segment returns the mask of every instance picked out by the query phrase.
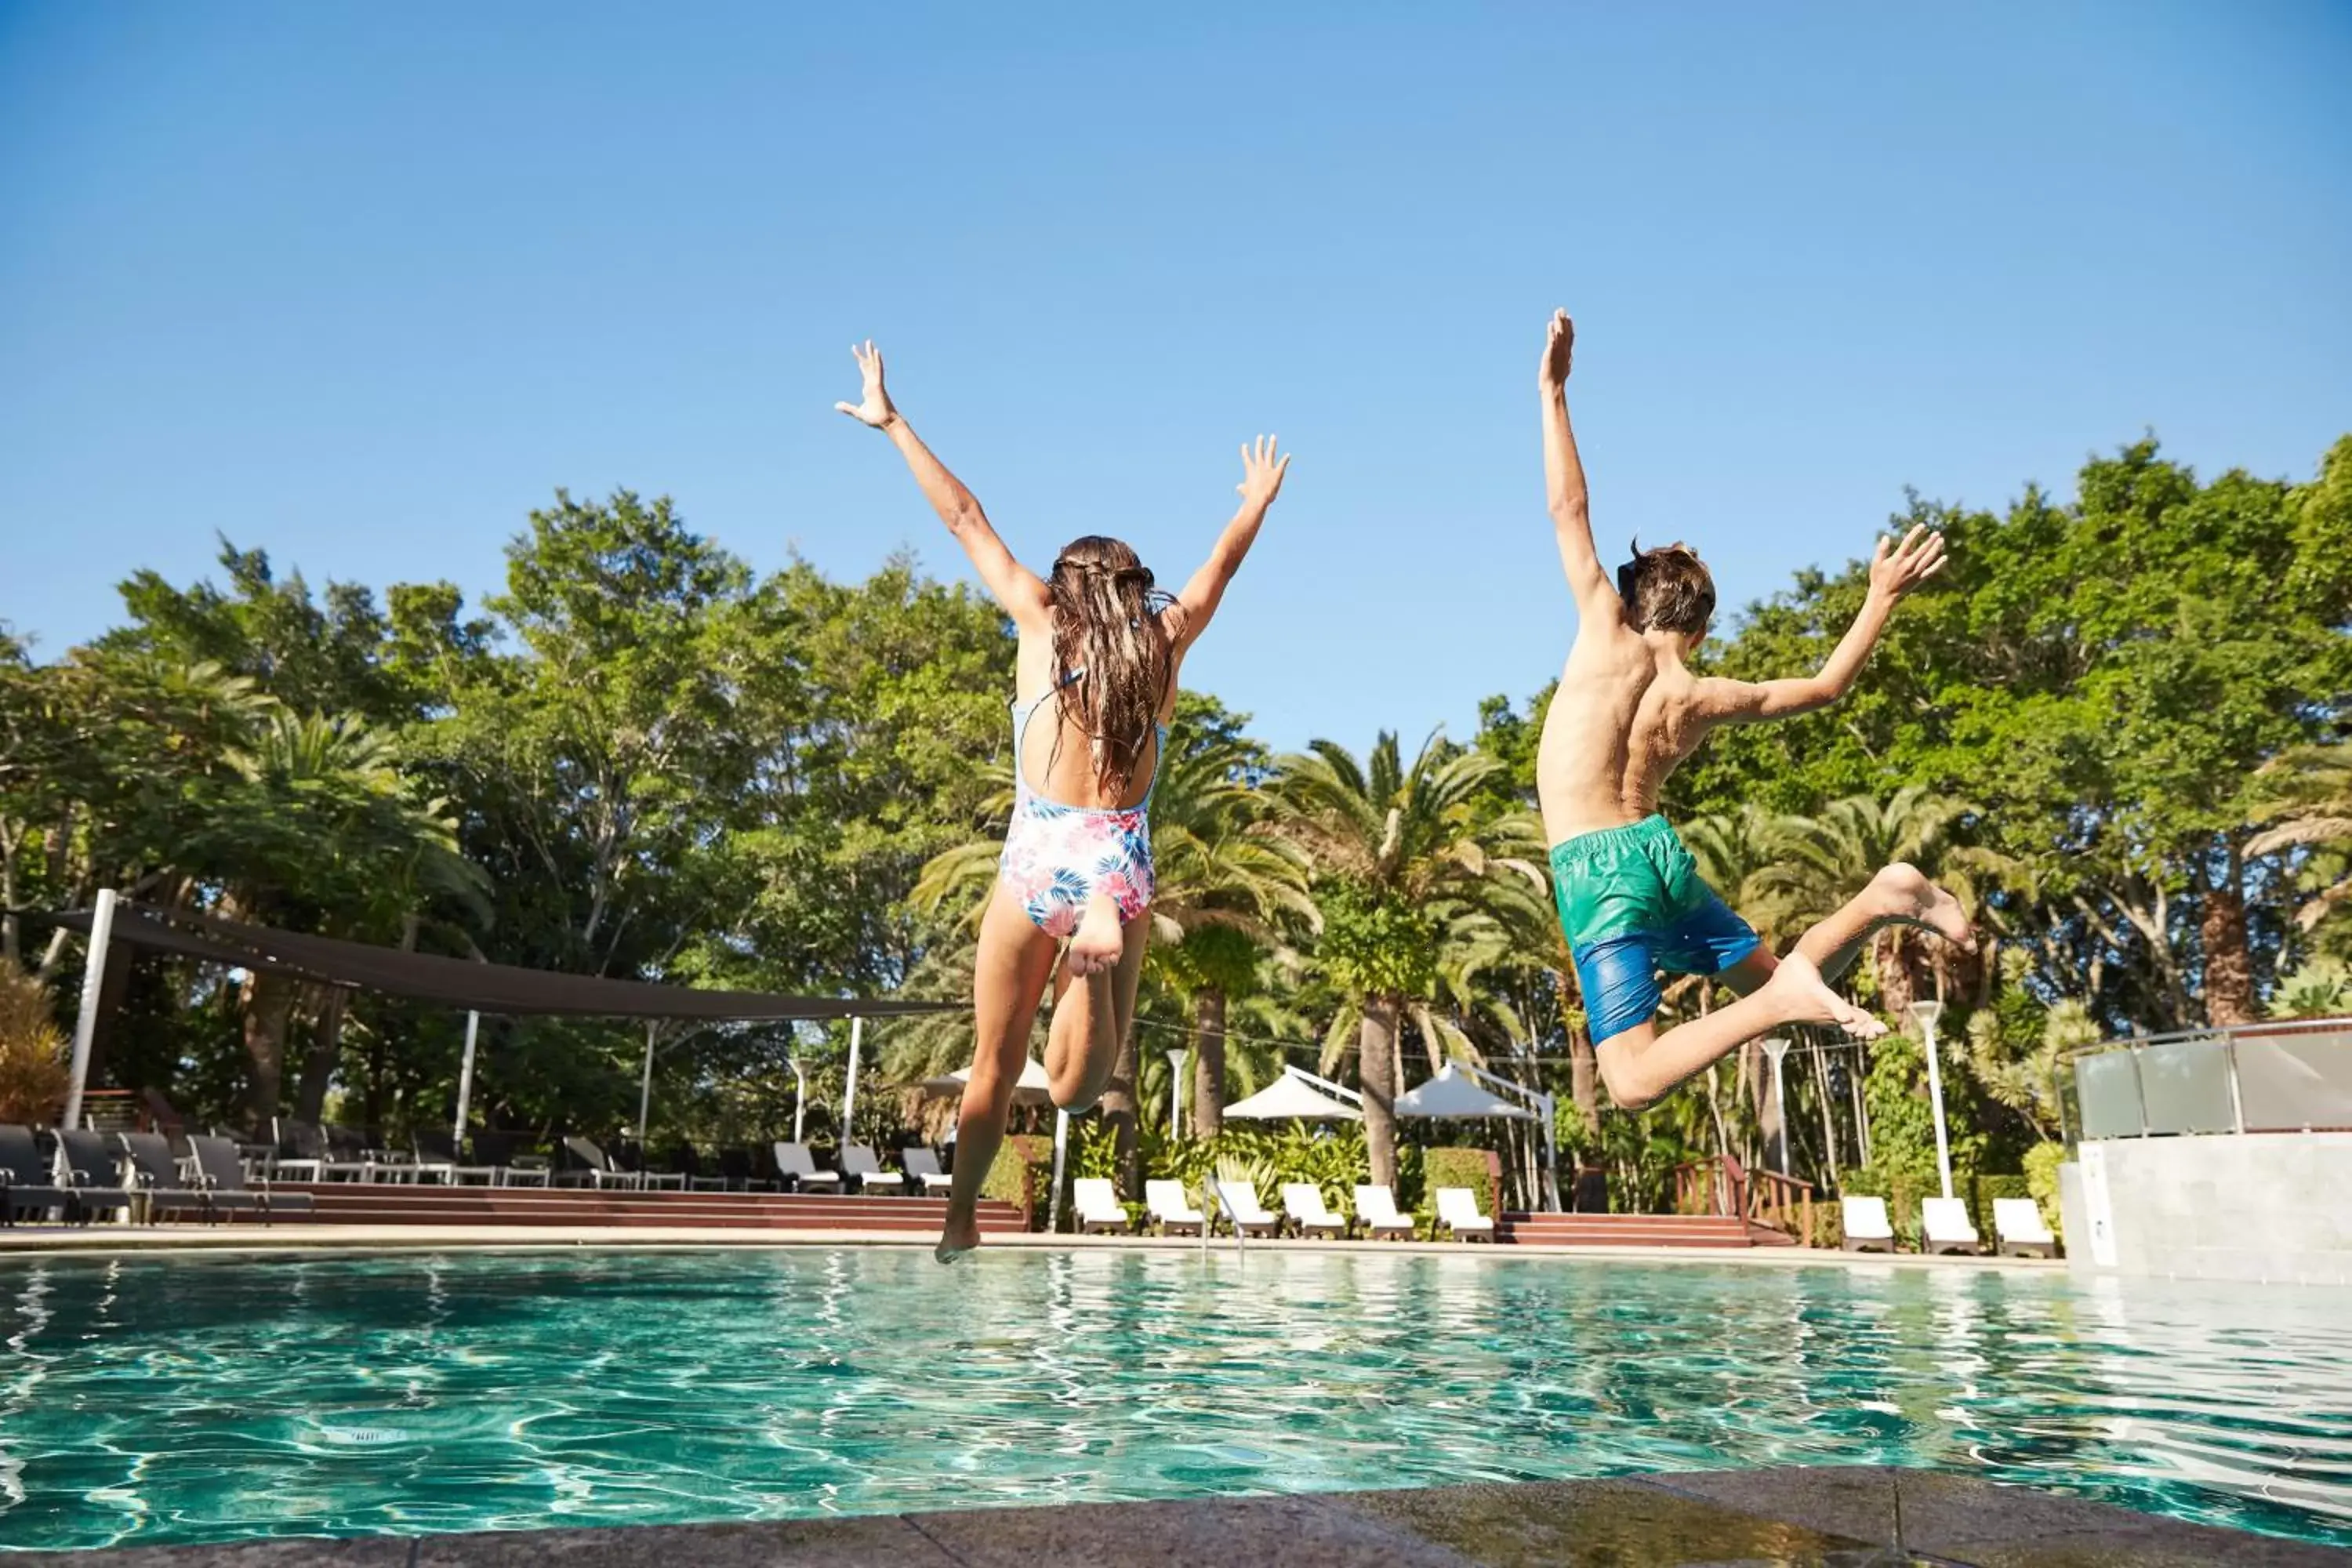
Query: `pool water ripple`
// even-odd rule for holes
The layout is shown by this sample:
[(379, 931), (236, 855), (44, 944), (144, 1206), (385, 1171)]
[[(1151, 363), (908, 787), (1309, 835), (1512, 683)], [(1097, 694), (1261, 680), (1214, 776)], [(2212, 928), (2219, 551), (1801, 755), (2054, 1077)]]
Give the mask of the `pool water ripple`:
[(1902, 1267), (1764, 1268), (1540, 1258), (1293, 1252), (987, 1252), (950, 1274), (919, 1252), (872, 1249), (289, 1258), (18, 1259), (0, 1266), (0, 1547), (30, 1548), (632, 1522), (676, 1522), (1833, 1462), (1931, 1465), (2058, 1488), (2199, 1521), (2352, 1545), (2352, 1299), (2338, 1291), (2181, 1286)]

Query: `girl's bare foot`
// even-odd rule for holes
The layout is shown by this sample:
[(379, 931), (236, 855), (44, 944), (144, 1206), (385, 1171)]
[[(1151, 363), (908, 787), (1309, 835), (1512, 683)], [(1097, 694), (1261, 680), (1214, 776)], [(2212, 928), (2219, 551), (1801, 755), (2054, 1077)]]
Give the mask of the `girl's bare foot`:
[(1077, 931), (1073, 936), (1068, 950), (1068, 968), (1074, 975), (1084, 976), (1114, 969), (1123, 953), (1124, 941), (1116, 905), (1108, 896), (1097, 895), (1089, 901)]
[(1977, 945), (1974, 931), (1958, 900), (1907, 863), (1895, 862), (1884, 868), (1874, 880), (1877, 890), (1885, 897), (1887, 917), (1936, 932), (1967, 951), (1974, 952)]
[(1812, 961), (1794, 952), (1782, 959), (1760, 994), (1770, 995), (1781, 1004), (1788, 1023), (1835, 1024), (1858, 1039), (1874, 1039), (1887, 1033), (1886, 1026), (1872, 1015), (1839, 995), (1823, 980)]
[(940, 1264), (951, 1264), (961, 1255), (973, 1249), (981, 1243), (975, 1211), (960, 1211), (951, 1204), (946, 1219), (942, 1236), (935, 1249), (935, 1258)]

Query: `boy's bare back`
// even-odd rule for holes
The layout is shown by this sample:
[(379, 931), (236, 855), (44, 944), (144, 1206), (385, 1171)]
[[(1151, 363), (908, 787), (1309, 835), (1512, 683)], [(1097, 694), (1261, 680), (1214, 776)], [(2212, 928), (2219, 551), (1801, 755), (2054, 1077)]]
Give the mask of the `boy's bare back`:
[(1881, 538), (1871, 567), (1870, 590), (1862, 612), (1821, 671), (1809, 677), (1752, 682), (1694, 676), (1684, 660), (1706, 637), (1714, 593), (1694, 552), (1669, 547), (1705, 587), (1696, 613), (1668, 617), (1672, 625), (1641, 623), (1600, 563), (1591, 532), (1586, 481), (1568, 417), (1565, 391), (1572, 357), (1574, 325), (1563, 310), (1552, 318), (1539, 372), (1548, 497), (1562, 564), (1576, 599), (1580, 628), (1546, 718), (1538, 757), (1538, 792), (1549, 841), (1556, 845), (1579, 835), (1629, 825), (1654, 814), (1663, 784), (1717, 725), (1794, 715), (1833, 702), (1852, 685), (1897, 602), (1943, 565), (1942, 536), (1917, 527), (1897, 546)]
[(1576, 639), (1547, 713), (1538, 756), (1538, 790), (1548, 841), (1555, 844), (1580, 834), (1630, 824), (1654, 813), (1663, 783), (1712, 728), (1699, 696), (1701, 687), (1675, 656), (1630, 626), (1620, 605), (1613, 614), (1583, 613)]

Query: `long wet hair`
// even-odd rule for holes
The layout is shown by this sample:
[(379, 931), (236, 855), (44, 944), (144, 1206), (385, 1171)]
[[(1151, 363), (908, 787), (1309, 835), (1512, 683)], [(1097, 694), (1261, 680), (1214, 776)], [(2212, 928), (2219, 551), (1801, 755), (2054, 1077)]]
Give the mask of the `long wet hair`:
[[(1129, 545), (1114, 538), (1089, 535), (1074, 540), (1057, 556), (1046, 582), (1052, 600), (1055, 677), (1064, 715), (1075, 717), (1090, 739), (1091, 760), (1098, 785), (1107, 792), (1124, 793), (1152, 739), (1172, 673), (1173, 648), (1159, 612), (1173, 599), (1155, 589), (1154, 579)], [(1062, 739), (1056, 727), (1055, 755)]]

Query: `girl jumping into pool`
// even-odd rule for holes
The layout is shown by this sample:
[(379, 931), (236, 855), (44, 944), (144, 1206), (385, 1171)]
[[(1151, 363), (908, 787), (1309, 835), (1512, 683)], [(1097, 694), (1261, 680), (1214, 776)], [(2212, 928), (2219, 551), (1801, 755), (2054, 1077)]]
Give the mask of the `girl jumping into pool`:
[(1133, 1014), (1154, 886), (1147, 815), (1185, 655), (1206, 628), (1281, 487), (1288, 461), (1269, 436), (1243, 447), (1242, 504), (1181, 595), (1164, 595), (1128, 543), (1088, 534), (1066, 545), (1043, 580), (1014, 560), (970, 490), (923, 445), (887, 395), (882, 357), (870, 342), (853, 349), (864, 380), (861, 402), (835, 406), (892, 439), (930, 503), (1017, 627), (1016, 697), (1012, 705), (1016, 795), (996, 884), (984, 912), (975, 964), (976, 1058), (961, 1101), (951, 1194), (938, 1258), (945, 1263), (979, 1243), (975, 1204), (1003, 1135), (1032, 1023), (1049, 977), (1055, 992), (1045, 1062), (1053, 1101), (1065, 1110), (1085, 1110), (1102, 1095)]

